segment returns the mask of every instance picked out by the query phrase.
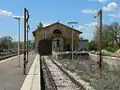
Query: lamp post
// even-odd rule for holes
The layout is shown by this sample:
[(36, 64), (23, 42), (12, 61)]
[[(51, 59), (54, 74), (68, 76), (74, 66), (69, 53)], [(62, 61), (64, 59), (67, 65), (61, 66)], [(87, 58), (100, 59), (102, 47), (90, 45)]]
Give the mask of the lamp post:
[(78, 24), (78, 22), (68, 22), (68, 24), (72, 25), (72, 61), (73, 59), (73, 46), (74, 48), (73, 43), (73, 37), (74, 39), (73, 34), (73, 24)]
[(15, 17), (13, 18), (18, 20), (18, 62), (19, 60), (18, 65), (20, 68), (20, 19), (22, 18), (18, 17)]

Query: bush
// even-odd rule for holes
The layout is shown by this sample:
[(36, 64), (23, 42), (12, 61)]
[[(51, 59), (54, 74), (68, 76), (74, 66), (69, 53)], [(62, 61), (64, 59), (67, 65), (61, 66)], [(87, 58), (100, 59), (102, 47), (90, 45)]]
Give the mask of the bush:
[(116, 46), (112, 47), (107, 47), (104, 49), (111, 52), (115, 52), (120, 48)]
[(97, 45), (95, 41), (91, 41), (90, 43), (89, 41), (88, 48), (90, 50), (97, 50)]

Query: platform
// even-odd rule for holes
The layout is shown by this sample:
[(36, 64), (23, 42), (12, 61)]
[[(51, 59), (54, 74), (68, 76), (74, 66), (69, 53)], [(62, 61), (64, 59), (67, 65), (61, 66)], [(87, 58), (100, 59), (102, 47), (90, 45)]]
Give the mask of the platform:
[(32, 65), (26, 78), (20, 90), (41, 90), (40, 85), (40, 68), (39, 59), (39, 55), (37, 55)]

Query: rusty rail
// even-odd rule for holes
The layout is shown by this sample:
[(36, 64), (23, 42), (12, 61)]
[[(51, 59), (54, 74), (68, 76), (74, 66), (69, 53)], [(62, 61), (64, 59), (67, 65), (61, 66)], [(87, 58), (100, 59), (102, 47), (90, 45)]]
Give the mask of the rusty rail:
[[(0, 55), (0, 60), (3, 60), (11, 57), (19, 55), (16, 53), (10, 53), (12, 54), (1, 56)], [(23, 54), (23, 52), (20, 52), (20, 54)]]
[(71, 81), (79, 87), (80, 87), (80, 90), (86, 90), (83, 85), (82, 85), (76, 80), (67, 72), (55, 62), (53, 62), (55, 61), (49, 58), (61, 71), (67, 76), (69, 77)]
[(44, 70), (45, 69), (47, 74), (52, 87), (52, 90), (57, 90), (57, 87), (51, 73), (43, 57), (42, 64), (44, 64), (44, 68), (45, 66)]

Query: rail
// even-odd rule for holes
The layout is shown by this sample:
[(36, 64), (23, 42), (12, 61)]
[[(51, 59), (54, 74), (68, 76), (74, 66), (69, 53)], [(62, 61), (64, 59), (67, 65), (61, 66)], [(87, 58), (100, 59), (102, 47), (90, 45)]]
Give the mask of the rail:
[(55, 83), (51, 73), (46, 63), (45, 62), (44, 58), (43, 57), (42, 64), (44, 65), (44, 69), (45, 69), (48, 76), (49, 80), (51, 84), (52, 90), (57, 90), (57, 87)]
[(69, 77), (71, 81), (79, 87), (80, 87), (80, 90), (83, 89), (81, 90), (86, 90), (83, 85), (82, 85), (76, 80), (67, 72), (55, 62), (54, 61), (54, 60), (50, 59), (52, 58), (49, 58), (61, 71), (67, 76)]

